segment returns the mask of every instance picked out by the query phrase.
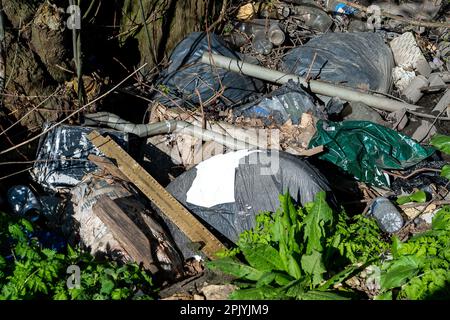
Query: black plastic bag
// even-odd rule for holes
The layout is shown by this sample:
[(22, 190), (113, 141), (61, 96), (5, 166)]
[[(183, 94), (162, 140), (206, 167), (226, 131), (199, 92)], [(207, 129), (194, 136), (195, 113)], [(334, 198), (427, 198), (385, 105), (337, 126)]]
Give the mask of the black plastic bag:
[[(170, 57), (170, 64), (168, 68), (162, 72), (160, 77), (157, 82), (157, 92), (154, 99), (167, 106), (176, 106), (193, 107), (201, 102), (204, 106), (217, 105), (224, 107), (228, 107), (245, 102), (252, 96), (260, 92), (263, 87), (263, 83), (259, 80), (237, 73), (205, 64), (200, 62), (202, 56), (204, 52), (208, 52), (210, 48), (212, 53), (221, 55), (235, 59), (242, 60), (243, 56), (228, 48), (225, 42), (217, 35), (211, 33), (208, 38), (207, 34), (203, 32), (195, 32), (190, 34), (182, 41), (176, 47)], [(200, 102), (199, 94), (201, 98)]]

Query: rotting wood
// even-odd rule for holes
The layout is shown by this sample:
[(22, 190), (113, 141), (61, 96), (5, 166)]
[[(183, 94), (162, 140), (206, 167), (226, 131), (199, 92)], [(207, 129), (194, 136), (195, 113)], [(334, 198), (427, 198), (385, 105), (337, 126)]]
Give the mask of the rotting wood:
[(226, 248), (221, 242), (167, 191), (144, 169), (115, 142), (110, 138), (101, 136), (97, 131), (93, 131), (88, 136), (91, 142), (108, 157), (114, 159), (122, 173), (140, 189), (171, 221), (175, 223), (180, 230), (194, 243), (198, 243), (202, 245), (200, 249), (208, 258), (213, 259), (216, 253)]
[(144, 234), (118, 205), (106, 195), (102, 195), (93, 207), (93, 211), (108, 228), (117, 240), (134, 261), (138, 263), (143, 263), (144, 268), (155, 274), (158, 270), (152, 258), (150, 242), (148, 238)]

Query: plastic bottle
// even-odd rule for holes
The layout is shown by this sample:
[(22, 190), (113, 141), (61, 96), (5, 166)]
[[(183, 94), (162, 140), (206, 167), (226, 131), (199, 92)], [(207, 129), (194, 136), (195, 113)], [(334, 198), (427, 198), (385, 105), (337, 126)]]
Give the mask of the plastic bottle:
[(273, 44), (267, 39), (266, 34), (264, 29), (258, 29), (254, 34), (252, 44), (255, 51), (263, 55), (267, 55), (270, 54), (273, 48)]
[(285, 39), (285, 35), (284, 33), (279, 26), (279, 24), (277, 23), (272, 23), (269, 28), (268, 33), (268, 35), (267, 35), (270, 42), (275, 45), (278, 46), (284, 43)]
[(329, 30), (333, 23), (332, 19), (331, 19), (327, 13), (318, 7), (313, 5), (304, 5), (300, 6), (295, 7), (296, 16), (304, 22), (306, 26), (310, 28), (321, 32), (325, 32)]
[(7, 198), (8, 196), (8, 201), (13, 211), (17, 214), (23, 217), (29, 218), (31, 221), (35, 221), (39, 218), (39, 214), (42, 208), (40, 202), (28, 186), (20, 185), (10, 188), (8, 191)]
[(377, 221), (378, 224), (382, 231), (389, 233), (394, 233), (398, 231), (402, 228), (404, 223), (403, 218), (395, 206), (391, 203), (389, 199), (383, 197), (379, 197), (374, 200), (371, 206), (371, 213)]

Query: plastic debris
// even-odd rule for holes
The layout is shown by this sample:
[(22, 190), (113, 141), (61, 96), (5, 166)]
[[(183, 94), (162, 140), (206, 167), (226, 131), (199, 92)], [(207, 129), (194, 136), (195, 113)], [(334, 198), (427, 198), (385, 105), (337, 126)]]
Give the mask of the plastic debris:
[(411, 68), (415, 70), (420, 74), (427, 77), (431, 74), (431, 68), (428, 63), (419, 47), (418, 46), (416, 41), (412, 32), (407, 32), (394, 39), (390, 42), (390, 46), (392, 50), (396, 64), (397, 66), (401, 66), (402, 68), (407, 70)]
[(269, 97), (265, 97), (255, 104), (251, 104), (236, 108), (233, 113), (236, 116), (243, 116), (248, 117), (263, 118), (265, 123), (269, 124), (272, 121), (278, 124), (283, 124), (291, 118), (293, 124), (298, 124), (303, 113), (309, 112), (319, 118), (326, 119), (326, 115), (324, 106), (320, 107), (315, 104), (314, 98), (295, 83), (291, 82), (272, 92)]
[(415, 103), (420, 100), (420, 98), (424, 95), (423, 90), (423, 89), (428, 87), (429, 83), (428, 79), (425, 76), (419, 75), (414, 78), (411, 81), (408, 86), (404, 89), (403, 94), (405, 96), (406, 100), (412, 103)]
[(388, 233), (394, 233), (399, 231), (402, 227), (404, 223), (403, 218), (400, 213), (395, 206), (391, 203), (389, 199), (383, 197), (379, 197), (374, 200), (371, 206), (371, 213), (374, 217), (379, 225), (381, 230)]
[(368, 121), (376, 123), (380, 125), (387, 126), (387, 124), (378, 112), (361, 102), (350, 102), (347, 108), (344, 109), (343, 114), (345, 120), (361, 120)]
[(394, 65), (392, 54), (388, 46), (386, 46), (381, 36), (375, 33), (328, 33), (312, 39), (304, 45), (290, 50), (283, 59), (283, 71), (287, 73), (293, 73), (302, 76), (308, 75), (313, 79), (318, 78), (331, 82), (343, 84), (355, 88), (364, 89), (370, 89), (375, 91), (387, 93), (391, 86), (391, 72)]
[[(328, 192), (330, 197), (330, 205), (335, 203), (334, 197), (330, 192), (330, 188), (326, 179), (319, 171), (308, 162), (282, 152), (274, 153), (259, 151), (240, 150), (222, 155), (214, 156), (181, 175), (167, 187), (168, 191), (198, 217), (230, 241), (237, 241), (240, 233), (255, 226), (255, 216), (262, 211), (275, 212), (279, 205), (279, 195), (288, 191), (295, 201), (304, 204), (313, 201), (315, 193), (324, 190)], [(194, 254), (189, 241), (170, 221), (166, 221), (176, 242), (186, 258)]]
[(447, 110), (447, 114), (449, 114), (450, 98), (450, 90), (448, 89), (447, 89), (444, 94), (434, 108), (433, 111), (443, 112), (446, 110)]
[(13, 211), (20, 216), (25, 217), (33, 221), (39, 219), (40, 212), (42, 208), (41, 204), (38, 199), (35, 195), (30, 188), (24, 185), (21, 185), (10, 188), (7, 195), (8, 201)]
[(383, 171), (391, 169), (402, 170), (414, 165), (428, 157), (434, 152), (434, 148), (423, 147), (419, 144), (407, 136), (377, 124), (365, 121), (326, 122), (321, 120), (317, 124), (317, 132), (310, 142), (310, 147), (324, 145), (327, 151), (319, 155), (319, 158), (326, 160), (336, 165), (354, 176), (358, 180), (379, 186), (390, 186), (390, 181)]
[[(55, 128), (49, 132), (41, 141), (37, 156), (37, 160), (33, 167), (31, 174), (34, 180), (47, 190), (54, 192), (66, 192), (71, 188), (80, 183), (84, 175), (90, 172), (93, 172), (98, 168), (87, 159), (90, 154), (101, 156), (103, 154), (88, 141), (87, 136), (92, 130), (91, 128), (62, 125)], [(129, 134), (122, 132), (110, 130), (99, 130), (111, 136), (127, 151), (137, 150), (135, 147), (136, 139), (131, 138)], [(138, 154), (131, 152), (136, 156)]]
[(223, 69), (201, 63), (200, 60), (204, 52), (210, 51), (232, 58), (242, 60), (244, 57), (240, 54), (228, 48), (226, 44), (218, 35), (199, 32), (195, 32), (188, 35), (184, 40), (179, 43), (170, 56), (171, 63), (168, 68), (163, 71), (157, 81), (156, 87), (159, 88), (155, 94), (154, 99), (167, 106), (178, 106), (192, 108), (201, 103), (206, 107), (213, 105), (215, 106), (228, 107), (244, 102), (259, 92), (263, 86), (261, 81), (239, 74), (234, 73)]

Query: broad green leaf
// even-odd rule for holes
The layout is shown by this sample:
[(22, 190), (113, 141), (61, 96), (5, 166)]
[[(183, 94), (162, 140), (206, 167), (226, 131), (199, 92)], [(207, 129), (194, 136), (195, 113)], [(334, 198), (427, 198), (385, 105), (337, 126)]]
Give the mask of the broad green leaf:
[(11, 235), (14, 239), (19, 241), (25, 239), (25, 236), (19, 225), (15, 224), (11, 224), (13, 225), (9, 225), (8, 230)]
[(415, 202), (419, 203), (423, 203), (426, 202), (426, 193), (423, 191), (421, 190), (416, 192), (411, 195), (410, 194), (410, 199)]
[(382, 288), (387, 289), (395, 288), (401, 286), (409, 279), (417, 274), (419, 270), (422, 259), (415, 256), (400, 256), (397, 260), (393, 261), (388, 270), (381, 275), (381, 284)]
[(294, 280), (294, 278), (287, 274), (281, 273), (275, 273), (276, 275), (275, 280), (276, 284), (281, 285), (279, 286), (284, 286), (288, 284)]
[(392, 243), (391, 248), (392, 254), (394, 258), (398, 258), (399, 256), (399, 251), (403, 245), (399, 238), (397, 236), (393, 236), (392, 239)]
[(269, 245), (263, 244), (258, 244), (254, 246), (247, 246), (241, 247), (241, 250), (249, 264), (254, 268), (264, 272), (275, 270), (284, 271), (284, 265), (278, 251)]
[(410, 195), (405, 196), (401, 196), (397, 198), (397, 204), (402, 205), (403, 205), (407, 203), (412, 202), (422, 203), (426, 202), (426, 194), (424, 191), (420, 190)]
[(325, 267), (322, 260), (322, 254), (315, 250), (309, 255), (303, 255), (301, 259), (301, 264), (302, 268), (308, 275), (312, 276), (312, 284), (315, 286), (323, 281), (323, 275), (326, 271)]
[(356, 265), (351, 265), (346, 267), (346, 268), (329, 279), (322, 285), (317, 289), (320, 291), (325, 291), (337, 284), (341, 283), (348, 279), (356, 270), (360, 268)]
[(450, 180), (450, 165), (444, 165), (441, 171), (440, 175), (445, 178), (449, 180)]
[(102, 282), (101, 287), (101, 289), (100, 293), (109, 295), (112, 291), (114, 289), (115, 285), (113, 281), (109, 279), (104, 279)]
[(407, 196), (402, 196), (398, 197), (396, 201), (398, 205), (403, 205), (407, 203), (411, 202), (411, 200), (410, 196), (406, 195)]
[(392, 291), (390, 290), (388, 291), (387, 291), (379, 295), (374, 297), (374, 300), (391, 300), (393, 299), (392, 295)]
[(25, 219), (21, 219), (20, 222), (28, 232), (32, 232), (33, 231), (33, 227), (31, 223), (27, 220)]
[(302, 300), (350, 300), (349, 298), (339, 294), (338, 293), (321, 291), (308, 291), (301, 295)]
[(263, 274), (256, 284), (256, 288), (258, 288), (263, 287), (268, 285), (274, 281), (277, 275), (278, 274), (276, 274), (272, 272), (268, 272), (268, 273)]
[(438, 211), (432, 220), (432, 229), (435, 230), (439, 230), (450, 231), (450, 207), (447, 206), (442, 209)]
[(450, 154), (450, 137), (448, 136), (437, 134), (433, 136), (431, 140), (431, 145), (442, 152), (448, 154)]
[(207, 263), (207, 267), (218, 269), (226, 273), (230, 274), (239, 278), (244, 278), (250, 280), (257, 281), (263, 276), (264, 272), (246, 265), (239, 262), (235, 259), (227, 257), (227, 258), (220, 259), (208, 262)]
[(316, 195), (314, 203), (304, 221), (305, 222), (304, 233), (304, 240), (307, 246), (306, 254), (311, 254), (315, 250), (321, 252), (323, 251), (323, 246), (322, 241), (326, 236), (326, 232), (325, 227), (331, 223), (333, 219), (333, 215), (332, 210), (328, 205), (326, 201), (326, 194), (323, 190)]
[(262, 300), (277, 299), (280, 291), (272, 287), (261, 287), (261, 288), (239, 289), (230, 294), (229, 298), (232, 300)]
[(293, 256), (292, 255), (288, 255), (287, 257), (288, 267), (288, 271), (289, 275), (296, 279), (300, 279), (302, 275), (301, 270), (297, 262)]

